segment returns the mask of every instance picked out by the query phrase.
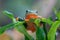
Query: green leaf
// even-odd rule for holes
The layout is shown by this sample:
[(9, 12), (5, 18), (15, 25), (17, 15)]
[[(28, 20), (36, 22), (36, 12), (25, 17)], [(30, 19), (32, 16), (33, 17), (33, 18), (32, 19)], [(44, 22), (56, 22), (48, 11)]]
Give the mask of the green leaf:
[(28, 21), (33, 22), (34, 22), (35, 19), (32, 19), (32, 18)]
[(60, 11), (57, 11), (55, 7), (54, 10), (54, 12), (56, 15), (58, 19), (59, 21), (60, 19)]
[(52, 25), (53, 21), (49, 20), (51, 19), (42, 18), (41, 21), (49, 24), (50, 25)]
[(36, 40), (45, 40), (45, 36), (44, 31), (42, 28), (38, 27), (37, 26), (36, 33)]
[(47, 40), (48, 40), (47, 35), (46, 23), (44, 21), (43, 25), (43, 29), (45, 33), (46, 39)]
[(20, 22), (15, 22), (17, 23), (12, 23), (7, 25), (0, 28), (0, 34), (3, 34), (4, 32), (12, 27), (14, 27), (21, 24)]
[(39, 19), (35, 19), (34, 22), (37, 26), (39, 25), (41, 20)]
[(16, 18), (15, 20), (13, 13), (11, 13), (7, 11), (3, 11), (3, 14), (7, 16), (11, 19), (12, 19), (12, 20), (15, 24), (16, 20)]
[(56, 17), (57, 15), (58, 20), (60, 20), (60, 12), (57, 12)]
[(60, 21), (57, 21), (53, 23), (48, 33), (48, 40), (55, 40), (55, 37), (58, 26), (59, 28), (60, 22)]
[(7, 11), (3, 11), (3, 14), (7, 16), (11, 19), (15, 18), (13, 17), (15, 16), (11, 13)]
[(39, 27), (41, 26), (39, 25), (41, 20), (39, 19), (35, 19), (34, 23), (37, 25), (35, 25), (36, 27), (36, 40), (44, 40), (45, 38), (45, 36), (43, 28)]
[(34, 40), (34, 38), (28, 34), (26, 29), (25, 28), (21, 23), (20, 26), (16, 27), (17, 30), (25, 35), (26, 38), (25, 39), (29, 38), (27, 39), (31, 40)]
[(26, 36), (25, 35), (25, 40), (29, 40), (30, 39)]

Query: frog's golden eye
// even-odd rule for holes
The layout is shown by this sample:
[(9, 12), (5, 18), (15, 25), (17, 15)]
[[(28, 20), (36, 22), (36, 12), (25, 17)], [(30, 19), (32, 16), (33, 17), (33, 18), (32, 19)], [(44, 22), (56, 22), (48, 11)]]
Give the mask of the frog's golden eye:
[(16, 21), (24, 21), (24, 19), (20, 17), (16, 17)]
[(16, 21), (18, 21), (18, 19), (20, 18), (16, 17)]

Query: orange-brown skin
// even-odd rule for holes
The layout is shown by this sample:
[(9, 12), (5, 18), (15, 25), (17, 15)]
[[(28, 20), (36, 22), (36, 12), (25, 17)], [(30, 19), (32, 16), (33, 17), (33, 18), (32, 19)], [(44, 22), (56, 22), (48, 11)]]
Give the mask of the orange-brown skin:
[(34, 32), (35, 32), (36, 28), (35, 30), (35, 26), (34, 23), (27, 21), (29, 22), (25, 22), (27, 23), (27, 28), (26, 29), (31, 31)]
[(34, 14), (30, 13), (32, 14), (27, 14), (25, 18), (25, 19), (29, 19), (28, 20), (32, 18), (34, 19), (38, 18), (38, 16)]
[(30, 13), (32, 14), (27, 14), (25, 18), (25, 20), (27, 24), (28, 25), (27, 30), (32, 30), (30, 31), (35, 32), (36, 28), (35, 30), (35, 26), (34, 23), (28, 21), (32, 18), (33, 19), (39, 18), (38, 17), (38, 16), (34, 14)]

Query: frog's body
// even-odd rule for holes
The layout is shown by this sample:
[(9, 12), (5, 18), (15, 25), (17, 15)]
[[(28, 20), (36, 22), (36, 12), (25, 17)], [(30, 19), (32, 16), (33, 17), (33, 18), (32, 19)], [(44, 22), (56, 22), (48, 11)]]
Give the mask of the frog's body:
[[(25, 26), (27, 23), (26, 29), (31, 31), (34, 32), (36, 31), (35, 24), (34, 23), (29, 21), (31, 19), (33, 19), (42, 18), (36, 14), (34, 10), (34, 13), (32, 10), (31, 13), (29, 9), (27, 12), (26, 10), (26, 15), (24, 21), (26, 21), (26, 22)], [(16, 20), (18, 21), (19, 19), (17, 16)]]

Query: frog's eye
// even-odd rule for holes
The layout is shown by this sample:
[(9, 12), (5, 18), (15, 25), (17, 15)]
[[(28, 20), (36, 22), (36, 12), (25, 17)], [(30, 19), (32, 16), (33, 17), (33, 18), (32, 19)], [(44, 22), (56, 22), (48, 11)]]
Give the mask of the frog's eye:
[(17, 16), (16, 21), (24, 21), (24, 19), (20, 17), (18, 17)]
[(26, 13), (28, 13), (28, 10), (26, 10)]
[(38, 11), (35, 12), (38, 13)]

